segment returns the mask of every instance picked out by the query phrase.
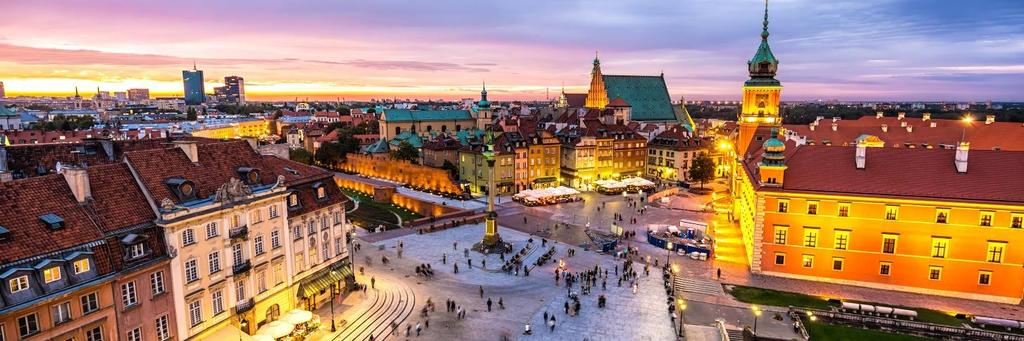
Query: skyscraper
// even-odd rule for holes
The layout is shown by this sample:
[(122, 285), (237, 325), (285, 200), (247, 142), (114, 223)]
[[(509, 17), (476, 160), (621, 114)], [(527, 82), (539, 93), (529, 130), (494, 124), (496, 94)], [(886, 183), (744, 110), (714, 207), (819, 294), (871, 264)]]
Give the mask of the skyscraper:
[(225, 85), (224, 94), (227, 101), (230, 102), (242, 104), (245, 102), (244, 85), (244, 81), (243, 77), (237, 76), (228, 76), (224, 78)]
[(186, 104), (189, 105), (198, 105), (205, 102), (205, 94), (203, 72), (202, 70), (198, 70), (194, 65), (193, 70), (183, 70), (184, 95)]

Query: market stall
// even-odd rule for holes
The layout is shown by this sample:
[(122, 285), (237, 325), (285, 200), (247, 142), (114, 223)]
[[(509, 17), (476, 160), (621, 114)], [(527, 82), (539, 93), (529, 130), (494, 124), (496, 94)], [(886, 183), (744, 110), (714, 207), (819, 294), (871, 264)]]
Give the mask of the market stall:
[(284, 321), (279, 320), (273, 321), (262, 326), (257, 332), (258, 335), (264, 335), (272, 338), (275, 340), (279, 340), (286, 337), (290, 336), (295, 329), (295, 325)]
[(566, 202), (578, 201), (580, 192), (572, 188), (561, 186), (548, 188), (525, 190), (513, 195), (513, 200), (521, 203), (527, 206), (535, 206), (556, 204)]

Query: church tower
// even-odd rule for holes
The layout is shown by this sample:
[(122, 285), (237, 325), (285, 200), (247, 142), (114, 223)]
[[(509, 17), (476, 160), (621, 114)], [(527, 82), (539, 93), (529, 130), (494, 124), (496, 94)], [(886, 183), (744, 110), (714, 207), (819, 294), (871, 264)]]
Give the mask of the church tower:
[(595, 52), (595, 58), (593, 62), (592, 78), (588, 94), (587, 95), (585, 104), (585, 108), (591, 108), (602, 109), (606, 107), (609, 101), (600, 67), (600, 62)]
[(475, 116), (476, 122), (476, 129), (487, 130), (492, 123), (492, 111), (487, 96), (486, 84), (484, 82), (481, 94), (481, 100), (477, 104), (477, 111)]
[(765, 9), (761, 42), (754, 56), (748, 63), (748, 70), (751, 78), (744, 83), (742, 105), (738, 118), (740, 130), (736, 146), (739, 157), (746, 157), (747, 150), (759, 126), (777, 127), (781, 126), (780, 106), (781, 84), (775, 77), (779, 63), (771, 51), (768, 42), (768, 1), (765, 0)]

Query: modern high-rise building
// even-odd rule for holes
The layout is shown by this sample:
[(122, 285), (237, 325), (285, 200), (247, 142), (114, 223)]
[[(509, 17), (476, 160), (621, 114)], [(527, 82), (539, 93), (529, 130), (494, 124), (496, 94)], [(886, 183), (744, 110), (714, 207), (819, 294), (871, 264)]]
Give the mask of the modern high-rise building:
[(225, 99), (229, 102), (241, 104), (245, 102), (244, 85), (244, 81), (243, 77), (237, 76), (228, 76), (223, 79), (225, 84), (224, 91)]
[[(142, 101), (150, 99), (150, 94), (149, 89), (141, 88), (137, 88), (135, 89), (128, 89), (127, 92), (128, 96), (128, 100), (135, 102), (136, 101)], [(188, 88), (187, 77), (186, 79), (186, 89)], [(201, 73), (200, 76), (201, 79)], [(187, 89), (186, 92), (187, 95)]]
[(205, 95), (203, 71), (197, 69), (194, 65), (193, 70), (183, 70), (184, 95), (186, 104), (189, 105), (198, 105), (205, 102)]
[(0, 81), (0, 98), (5, 98), (5, 94), (4, 85), (2, 81)]

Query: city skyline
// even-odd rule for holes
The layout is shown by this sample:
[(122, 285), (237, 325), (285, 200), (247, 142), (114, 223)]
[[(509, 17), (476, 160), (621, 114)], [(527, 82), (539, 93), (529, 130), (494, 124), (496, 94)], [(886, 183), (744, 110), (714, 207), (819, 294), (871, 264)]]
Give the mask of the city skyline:
[[(5, 81), (7, 95), (71, 95), (76, 84), (86, 96), (96, 86), (108, 92), (148, 87), (155, 96), (182, 96), (181, 72), (198, 63), (210, 90), (227, 75), (246, 77), (246, 96), (252, 100), (410, 98), (461, 98), (477, 96), (482, 81), (486, 81), (493, 100), (556, 98), (564, 82), (566, 92), (586, 92), (593, 52), (598, 49), (606, 74), (664, 74), (673, 99), (737, 100), (746, 64), (759, 40), (761, 0), (718, 2), (694, 1), (635, 4), (575, 2), (529, 6), (518, 4), (481, 4), (458, 1), (397, 6), (388, 2), (344, 6), (326, 2), (287, 6), (261, 2), (205, 5), (101, 2), (86, 9), (16, 2), (0, 25), (0, 80)], [(925, 1), (876, 1), (845, 2), (775, 1), (771, 3), (771, 40), (780, 63), (779, 77), (787, 87), (784, 99), (1013, 101), (1024, 100), (1018, 89), (1024, 86), (1024, 5), (1010, 1), (991, 1), (982, 6), (935, 5)]]

